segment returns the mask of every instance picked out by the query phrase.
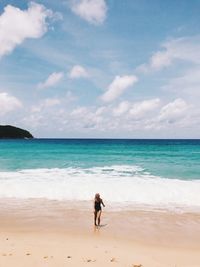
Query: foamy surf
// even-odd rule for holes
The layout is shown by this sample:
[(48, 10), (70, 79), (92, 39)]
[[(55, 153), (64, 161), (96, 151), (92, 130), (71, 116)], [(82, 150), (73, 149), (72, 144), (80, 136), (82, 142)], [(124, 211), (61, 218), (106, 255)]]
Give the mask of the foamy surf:
[(180, 208), (185, 209), (191, 208), (200, 210), (200, 180), (190, 180), (190, 181), (175, 179), (171, 179), (154, 176), (137, 166), (119, 165), (110, 166), (86, 168), (40, 169), (35, 169), (23, 170), (12, 172), (0, 172), (0, 198), (18, 198), (22, 199), (35, 198), (44, 198), (52, 200), (88, 201), (92, 199), (95, 192), (100, 192), (107, 203), (123, 208), (128, 207), (139, 206), (155, 208), (172, 209)]

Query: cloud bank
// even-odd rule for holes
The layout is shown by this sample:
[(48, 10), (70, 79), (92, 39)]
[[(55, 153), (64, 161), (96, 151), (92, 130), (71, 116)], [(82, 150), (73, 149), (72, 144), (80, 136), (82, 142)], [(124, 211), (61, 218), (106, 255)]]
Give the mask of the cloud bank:
[(166, 105), (161, 109), (159, 117), (158, 116), (159, 121), (166, 121), (172, 123), (186, 115), (186, 112), (189, 107), (188, 105), (183, 99), (179, 98), (177, 99), (176, 99), (172, 102), (171, 102)]

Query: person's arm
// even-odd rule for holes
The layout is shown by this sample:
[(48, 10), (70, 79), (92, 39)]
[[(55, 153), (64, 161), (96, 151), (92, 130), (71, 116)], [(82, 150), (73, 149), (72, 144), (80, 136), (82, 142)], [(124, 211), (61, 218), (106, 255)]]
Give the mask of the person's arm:
[(105, 206), (105, 205), (102, 199), (101, 202), (103, 206), (104, 208)]

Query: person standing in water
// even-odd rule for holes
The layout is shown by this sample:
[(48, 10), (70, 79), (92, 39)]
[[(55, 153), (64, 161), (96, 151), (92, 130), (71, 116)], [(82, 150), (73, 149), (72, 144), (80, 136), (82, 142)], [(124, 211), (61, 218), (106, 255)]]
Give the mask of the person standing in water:
[[(101, 206), (102, 204), (104, 208), (105, 206), (102, 199), (100, 198), (100, 194), (98, 193), (95, 194), (94, 203), (94, 225), (97, 226), (97, 224), (99, 227), (100, 223), (101, 216), (102, 210)], [(98, 222), (98, 224), (96, 223)]]

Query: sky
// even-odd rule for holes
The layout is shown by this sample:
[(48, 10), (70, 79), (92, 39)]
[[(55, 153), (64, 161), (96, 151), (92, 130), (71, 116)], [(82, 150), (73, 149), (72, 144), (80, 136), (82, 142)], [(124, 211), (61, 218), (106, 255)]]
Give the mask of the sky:
[(14, 0), (0, 0), (0, 125), (12, 125), (29, 130), (36, 138), (200, 138), (200, 0), (174, 0), (72, 0), (46, 0), (42, 1)]

